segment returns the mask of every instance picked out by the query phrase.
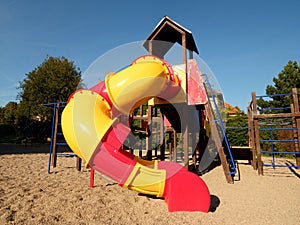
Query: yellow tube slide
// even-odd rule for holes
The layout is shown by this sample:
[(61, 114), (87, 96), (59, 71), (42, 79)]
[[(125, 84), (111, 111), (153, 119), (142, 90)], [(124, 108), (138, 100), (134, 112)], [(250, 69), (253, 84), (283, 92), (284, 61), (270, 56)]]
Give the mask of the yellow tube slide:
[(113, 119), (111, 117), (111, 108), (105, 99), (98, 94), (93, 92), (89, 90), (81, 90), (74, 93), (70, 99), (62, 114), (62, 128), (64, 136), (68, 144), (73, 151), (81, 158), (85, 161), (86, 167), (93, 153), (107, 131), (117, 118)]
[[(106, 75), (105, 86), (109, 99), (105, 99), (104, 93), (96, 93), (90, 90), (82, 90), (74, 93), (68, 103), (62, 114), (62, 128), (67, 142), (74, 152), (85, 161), (86, 167), (91, 162), (93, 166), (103, 169), (103, 162), (102, 158), (95, 157), (94, 152), (100, 146), (99, 144), (106, 141), (102, 137), (111, 135), (110, 128), (117, 118), (112, 118), (112, 107), (116, 108), (122, 113), (128, 115), (138, 106), (152, 98), (168, 90), (169, 85), (179, 85), (178, 77), (174, 78), (172, 67), (161, 59), (153, 56), (145, 56), (139, 58), (128, 67), (118, 73)], [(142, 193), (155, 195), (161, 197), (163, 196), (166, 179), (166, 170), (157, 169), (157, 162), (143, 160), (137, 157), (133, 159), (136, 163), (131, 166), (131, 170), (125, 179), (123, 186)], [(110, 173), (110, 167), (106, 167), (105, 172)], [(110, 101), (113, 105), (109, 106)]]
[(115, 107), (121, 112), (127, 115), (131, 113), (133, 109), (137, 107), (150, 99), (155, 96), (157, 96), (161, 93), (165, 91), (168, 86), (166, 85), (170, 80), (170, 72), (167, 64), (158, 58), (153, 56), (144, 56), (135, 61), (132, 65), (121, 71), (115, 74), (110, 74), (106, 76), (105, 83), (109, 96)]

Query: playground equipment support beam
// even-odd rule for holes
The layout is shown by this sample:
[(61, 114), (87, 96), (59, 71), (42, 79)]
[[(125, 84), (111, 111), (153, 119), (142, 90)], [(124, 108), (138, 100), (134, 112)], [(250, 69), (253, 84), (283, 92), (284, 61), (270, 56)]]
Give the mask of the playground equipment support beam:
[(214, 136), (215, 141), (218, 151), (221, 162), (223, 169), (227, 182), (233, 184), (234, 182), (233, 178), (230, 173), (229, 166), (227, 161), (226, 156), (224, 152), (224, 149), (222, 145), (222, 140), (221, 140), (217, 130), (216, 123), (212, 121), (214, 121), (213, 115), (211, 109), (208, 104), (210, 104), (209, 103), (205, 104), (205, 110), (206, 110), (209, 121), (211, 121), (211, 131), (213, 138)]
[(250, 103), (248, 107), (247, 108), (248, 124), (249, 130), (248, 128), (249, 145), (251, 149), (252, 153), (252, 166), (255, 171), (257, 168), (257, 155), (255, 149), (254, 132), (254, 122), (252, 118), (251, 108), (250, 107)]
[[(294, 110), (294, 114), (300, 114), (299, 110), (299, 106), (298, 95), (297, 88), (293, 88), (292, 90), (293, 100)], [(294, 142), (298, 144), (297, 145), (296, 149), (299, 153), (300, 151), (300, 145), (299, 141), (300, 137), (300, 116), (296, 116), (294, 120), (295, 120), (295, 124), (297, 129), (297, 142)], [(297, 166), (300, 166), (300, 154), (296, 154), (296, 162)]]
[(253, 110), (254, 124), (255, 142), (257, 158), (258, 168), (258, 173), (259, 175), (263, 175), (263, 168), (261, 154), (260, 138), (259, 133), (259, 127), (257, 114), (257, 108), (256, 97), (256, 93), (254, 92), (252, 92), (252, 98)]
[[(285, 118), (296, 117), (300, 117), (300, 112), (298, 111), (297, 113), (296, 111), (293, 113), (286, 113), (270, 114), (266, 114), (254, 115), (254, 119), (272, 118)], [(299, 108), (298, 109), (299, 111)]]

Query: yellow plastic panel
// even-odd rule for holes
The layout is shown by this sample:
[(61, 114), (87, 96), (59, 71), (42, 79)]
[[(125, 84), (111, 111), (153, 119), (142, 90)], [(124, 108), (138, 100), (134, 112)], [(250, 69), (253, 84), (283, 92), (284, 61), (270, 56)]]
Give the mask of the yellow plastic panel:
[(109, 96), (116, 108), (120, 111), (125, 114), (130, 114), (130, 110), (131, 110), (150, 99), (154, 96), (156, 96), (161, 92), (165, 90), (168, 80), (168, 76), (166, 66), (162, 62), (155, 60), (157, 61), (146, 61), (135, 63), (123, 70), (113, 75), (107, 76), (105, 81)]
[(153, 169), (153, 168), (146, 167), (138, 163), (136, 165), (129, 176), (123, 187), (145, 194), (151, 195), (155, 195), (158, 197), (162, 197), (164, 193), (165, 184), (166, 178), (166, 170)]
[(106, 100), (96, 93), (89, 90), (83, 90), (74, 94), (67, 106), (67, 111), (64, 110), (62, 117), (63, 132), (66, 138), (67, 142), (74, 152), (80, 156), (85, 162), (86, 167), (93, 153), (103, 137), (114, 121), (111, 118), (111, 110), (109, 105)]
[(174, 72), (178, 75), (173, 77), (175, 78), (174, 82), (174, 85), (179, 82), (178, 78), (179, 78), (181, 83), (180, 85), (181, 87), (177, 94), (173, 97), (169, 99), (168, 100), (168, 101), (158, 98), (155, 97), (149, 100), (148, 103), (148, 104), (154, 106), (152, 105), (169, 104), (181, 103), (186, 102), (186, 73), (184, 69), (184, 64), (180, 64), (182, 65), (174, 65), (173, 68)]
[(64, 109), (62, 115), (61, 121), (63, 134), (69, 146), (76, 155), (82, 159), (85, 160), (79, 148), (75, 137), (75, 133), (73, 129), (73, 115), (74, 101), (75, 100), (71, 99)]

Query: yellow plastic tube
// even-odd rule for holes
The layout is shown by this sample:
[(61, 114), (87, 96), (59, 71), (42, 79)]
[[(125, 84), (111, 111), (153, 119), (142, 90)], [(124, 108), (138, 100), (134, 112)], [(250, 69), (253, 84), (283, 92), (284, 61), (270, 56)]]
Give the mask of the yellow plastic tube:
[(143, 59), (135, 62), (130, 66), (119, 72), (115, 74), (110, 74), (106, 77), (105, 82), (108, 94), (115, 107), (121, 112), (127, 115), (131, 113), (133, 109), (147, 101), (153, 97), (157, 96), (167, 88), (167, 85), (166, 85), (170, 78), (170, 76), (168, 68), (164, 62), (156, 57), (150, 56), (145, 56)]
[[(128, 67), (117, 73), (111, 73), (106, 76), (105, 85), (109, 98), (113, 105), (121, 112), (126, 115), (130, 114), (133, 109), (152, 98), (159, 95), (168, 89), (171, 80), (173, 85), (180, 85), (177, 77), (173, 77), (172, 67), (162, 60), (153, 56), (145, 56), (138, 59)], [(62, 128), (67, 142), (74, 152), (85, 161), (85, 165), (87, 166), (94, 152), (101, 142), (104, 136), (117, 118), (112, 118), (111, 108), (107, 101), (101, 96), (101, 93), (98, 94), (90, 90), (83, 90), (74, 93), (62, 114)], [(157, 165), (157, 161), (147, 161), (135, 156), (135, 165), (122, 186), (145, 194), (155, 195), (158, 197), (162, 197), (164, 193), (166, 178), (166, 170), (158, 169)]]
[(75, 92), (69, 101), (62, 114), (62, 128), (66, 141), (73, 151), (81, 158), (85, 161), (85, 165), (87, 165), (93, 153), (107, 131), (117, 118), (111, 119), (111, 109), (109, 105), (103, 97), (96, 93), (92, 91), (88, 90), (80, 90), (82, 91)]

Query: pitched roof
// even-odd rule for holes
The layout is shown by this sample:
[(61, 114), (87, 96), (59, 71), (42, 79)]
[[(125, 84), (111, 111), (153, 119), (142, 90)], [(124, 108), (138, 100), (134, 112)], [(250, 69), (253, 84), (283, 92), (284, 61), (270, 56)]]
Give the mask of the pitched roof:
[(185, 34), (186, 38), (186, 48), (199, 54), (198, 50), (191, 31), (190, 31), (174, 21), (167, 16), (164, 16), (147, 38), (143, 44), (143, 45), (149, 52), (149, 41), (164, 41), (162, 42), (153, 42), (152, 45), (152, 50), (153, 54), (157, 53), (156, 55), (164, 56), (169, 50), (176, 42), (182, 45), (182, 35)]
[(226, 109), (227, 109), (228, 114), (231, 115), (235, 115), (239, 113), (240, 113), (240, 111), (237, 107), (233, 107), (233, 106), (225, 102), (224, 104)]

